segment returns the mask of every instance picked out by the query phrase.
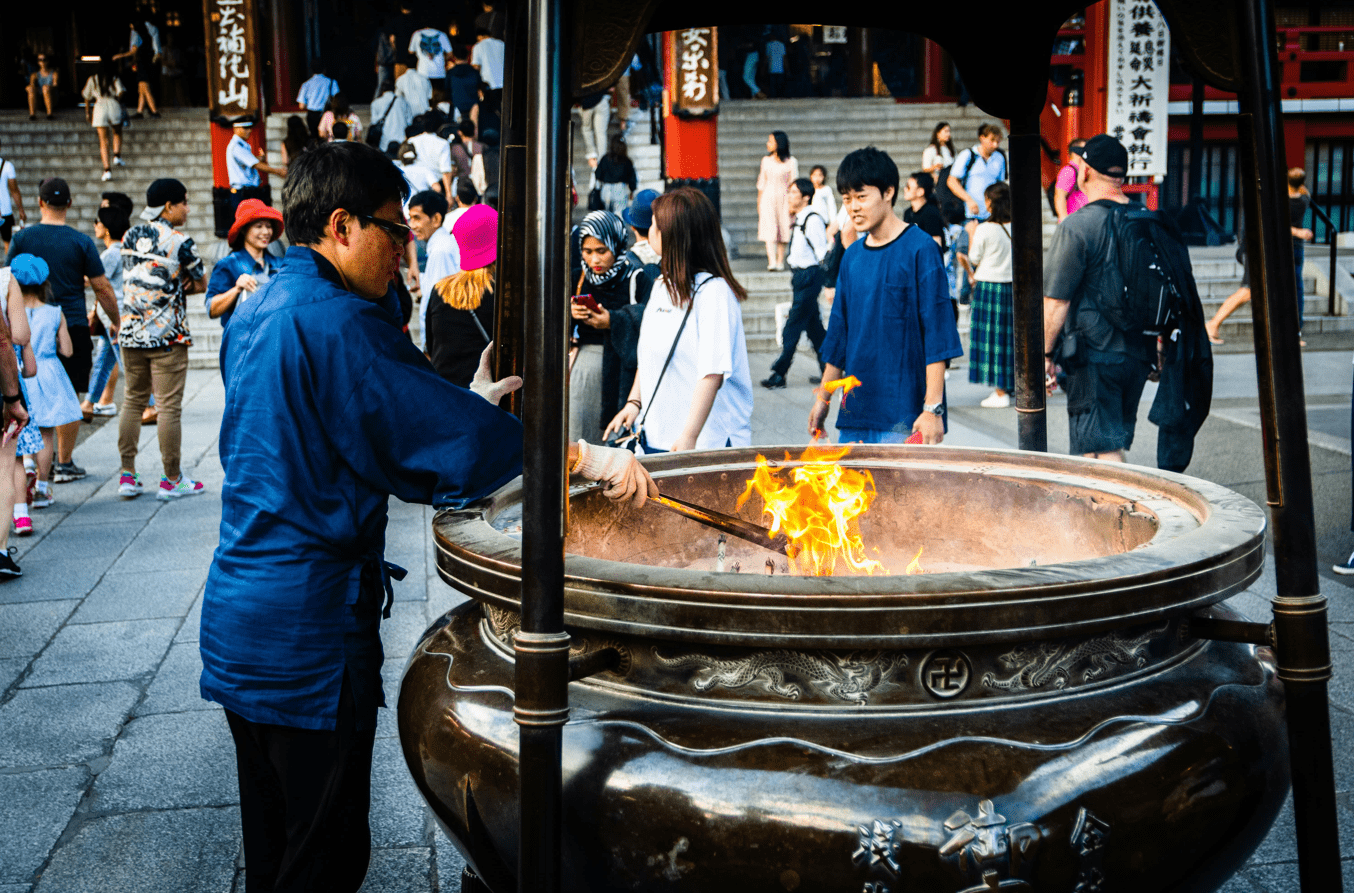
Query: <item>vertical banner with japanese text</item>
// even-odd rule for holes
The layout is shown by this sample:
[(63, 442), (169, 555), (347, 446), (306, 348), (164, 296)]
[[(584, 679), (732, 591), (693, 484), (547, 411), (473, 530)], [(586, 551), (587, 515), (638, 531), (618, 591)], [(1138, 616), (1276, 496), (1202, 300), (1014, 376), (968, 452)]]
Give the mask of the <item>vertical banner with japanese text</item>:
[(252, 0), (204, 0), (204, 19), (206, 30), (207, 65), (209, 106), (213, 117), (257, 116), (262, 112), (257, 63), (254, 12)]
[(1134, 177), (1165, 175), (1167, 171), (1167, 105), (1169, 97), (1170, 38), (1167, 24), (1153, 0), (1110, 0), (1106, 132), (1120, 140), (1128, 151), (1128, 175)]
[(717, 114), (719, 104), (719, 86), (717, 54), (717, 28), (691, 28), (673, 32), (673, 69), (677, 76), (673, 99), (673, 113), (685, 117), (701, 117)]

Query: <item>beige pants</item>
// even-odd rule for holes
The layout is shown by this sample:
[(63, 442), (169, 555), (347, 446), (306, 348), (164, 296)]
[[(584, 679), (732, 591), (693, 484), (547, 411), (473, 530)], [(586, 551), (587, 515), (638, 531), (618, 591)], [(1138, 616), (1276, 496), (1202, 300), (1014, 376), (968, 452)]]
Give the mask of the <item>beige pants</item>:
[(602, 365), (604, 347), (600, 345), (582, 345), (575, 359), (570, 377), (568, 438), (572, 442), (583, 438), (592, 443), (600, 443), (601, 430), (611, 419), (601, 419)]
[(121, 348), (124, 383), (124, 400), (119, 417), (118, 444), (123, 472), (134, 472), (141, 427), (142, 414), (148, 403), (150, 395), (154, 394), (158, 411), (158, 435), (164, 476), (173, 482), (180, 477), (181, 445), (181, 410), (188, 366), (188, 346), (181, 344), (166, 348)]

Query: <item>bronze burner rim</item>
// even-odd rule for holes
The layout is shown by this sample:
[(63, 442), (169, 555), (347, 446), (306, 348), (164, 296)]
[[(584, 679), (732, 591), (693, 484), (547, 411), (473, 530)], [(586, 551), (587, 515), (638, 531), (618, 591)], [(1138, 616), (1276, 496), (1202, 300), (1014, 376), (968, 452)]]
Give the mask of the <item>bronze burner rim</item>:
[[(1158, 470), (1080, 458), (1010, 450), (880, 445), (854, 447), (849, 464), (989, 472), (1094, 489), (1136, 490), (1168, 500), (1195, 515), (1197, 528), (1154, 538), (1135, 550), (1114, 555), (1041, 566), (899, 576), (813, 578), (732, 574), (640, 565), (575, 555), (566, 558), (565, 624), (577, 628), (692, 642), (810, 648), (891, 648), (1034, 640), (1051, 636), (1088, 634), (1186, 614), (1224, 600), (1255, 582), (1263, 566), (1265, 513), (1245, 496), (1206, 481)], [(464, 509), (441, 512), (434, 521), (439, 575), (455, 588), (479, 600), (513, 611), (520, 610), (521, 541), (492, 528), (486, 519), (521, 500), (521, 479)], [(803, 446), (740, 448), (645, 457), (644, 463), (657, 478), (736, 471), (747, 476), (758, 456), (798, 455)]]

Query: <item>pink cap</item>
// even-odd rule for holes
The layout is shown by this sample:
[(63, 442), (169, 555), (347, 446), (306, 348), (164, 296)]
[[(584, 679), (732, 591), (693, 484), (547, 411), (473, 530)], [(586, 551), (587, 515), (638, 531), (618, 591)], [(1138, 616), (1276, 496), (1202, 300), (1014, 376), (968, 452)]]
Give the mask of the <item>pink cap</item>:
[(464, 272), (486, 267), (496, 261), (498, 214), (493, 208), (483, 204), (475, 204), (466, 209), (454, 223), (452, 231), (460, 252), (460, 266)]

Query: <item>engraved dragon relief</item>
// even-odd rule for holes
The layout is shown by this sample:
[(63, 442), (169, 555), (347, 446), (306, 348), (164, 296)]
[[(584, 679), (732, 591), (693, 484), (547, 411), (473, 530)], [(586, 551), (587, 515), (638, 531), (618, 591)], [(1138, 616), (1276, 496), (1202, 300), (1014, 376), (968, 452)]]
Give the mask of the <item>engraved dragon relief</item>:
[[(1144, 667), (1148, 660), (1146, 652), (1150, 642), (1167, 631), (1169, 624), (1133, 637), (1111, 634), (1072, 643), (1043, 643), (1021, 644), (999, 657), (1002, 664), (1016, 673), (1003, 679), (990, 672), (983, 676), (982, 683), (987, 688), (1016, 692), (1042, 688), (1051, 684), (1053, 688), (1061, 689), (1076, 681), (1091, 682), (1104, 676), (1117, 666)], [(1089, 664), (1080, 674), (1080, 679), (1074, 679), (1078, 665)]]
[[(631, 653), (629, 647), (617, 639), (609, 638), (600, 639), (576, 636), (571, 637), (569, 652), (571, 657), (577, 657), (585, 654), (610, 648), (615, 650), (618, 654), (617, 666), (609, 672), (623, 677), (629, 674), (632, 663)], [(481, 603), (480, 608), (491, 635), (510, 649), (521, 628), (521, 612), (512, 611), (491, 604)]]
[(868, 703), (871, 693), (889, 682), (894, 673), (908, 665), (908, 658), (900, 652), (858, 652), (842, 655), (825, 652), (800, 652), (780, 650), (759, 652), (740, 658), (721, 659), (699, 653), (666, 657), (655, 647), (652, 653), (662, 665), (675, 669), (697, 669), (690, 682), (697, 692), (706, 692), (718, 687), (735, 689), (752, 686), (790, 700), (799, 700), (804, 693), (803, 687), (786, 678), (801, 680), (829, 699), (860, 705)]

